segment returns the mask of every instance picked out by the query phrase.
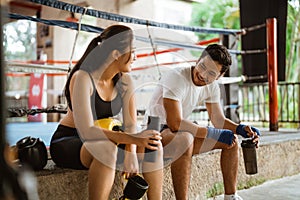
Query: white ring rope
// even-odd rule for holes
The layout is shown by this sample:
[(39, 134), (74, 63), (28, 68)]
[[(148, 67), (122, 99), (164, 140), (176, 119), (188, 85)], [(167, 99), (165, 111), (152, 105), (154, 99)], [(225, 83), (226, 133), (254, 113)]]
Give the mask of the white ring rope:
[(6, 72), (13, 72), (32, 73), (45, 73), (49, 74), (62, 73), (67, 73), (69, 68), (61, 66), (55, 66), (40, 64), (26, 64), (7, 61), (6, 64)]
[(85, 9), (83, 13), (80, 17), (78, 24), (78, 28), (75, 38), (73, 45), (71, 56), (69, 61), (68, 72), (70, 72), (72, 64), (72, 62), (74, 54), (77, 41), (79, 33), (80, 33), (81, 29), (82, 19), (85, 14), (87, 10), (87, 9), (85, 6), (84, 9)]
[(161, 78), (161, 73), (157, 58), (156, 51), (156, 49), (153, 42), (149, 28), (148, 24), (147, 26), (147, 30), (150, 42), (153, 52), (154, 59), (156, 64), (156, 67), (158, 71), (159, 77), (159, 81)]

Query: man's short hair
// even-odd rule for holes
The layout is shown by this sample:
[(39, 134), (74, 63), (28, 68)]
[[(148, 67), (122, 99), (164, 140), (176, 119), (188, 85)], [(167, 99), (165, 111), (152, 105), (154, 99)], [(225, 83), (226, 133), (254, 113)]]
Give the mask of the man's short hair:
[(208, 55), (210, 56), (213, 61), (216, 61), (223, 66), (220, 72), (222, 74), (227, 71), (232, 63), (231, 56), (226, 47), (222, 45), (216, 44), (212, 44), (208, 46), (207, 46), (202, 53), (199, 60), (202, 58), (203, 58)]

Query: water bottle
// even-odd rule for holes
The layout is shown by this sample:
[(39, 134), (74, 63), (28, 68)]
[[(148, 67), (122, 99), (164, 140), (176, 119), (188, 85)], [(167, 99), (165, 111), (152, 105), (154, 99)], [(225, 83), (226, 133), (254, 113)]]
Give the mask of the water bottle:
[[(160, 131), (160, 118), (156, 116), (148, 116), (147, 130), (153, 130)], [(151, 150), (146, 148), (145, 151), (145, 155), (144, 160), (148, 162), (155, 162), (157, 157), (157, 151)]]
[(242, 141), (241, 145), (243, 153), (245, 169), (247, 174), (251, 175), (252, 174), (256, 174), (257, 172), (257, 164), (256, 147), (256, 143), (251, 139), (246, 139)]
[(135, 176), (129, 178), (127, 183), (123, 191), (123, 196), (118, 199), (120, 200), (137, 200), (142, 198), (148, 189), (149, 186), (147, 182), (140, 176), (139, 175), (135, 175)]

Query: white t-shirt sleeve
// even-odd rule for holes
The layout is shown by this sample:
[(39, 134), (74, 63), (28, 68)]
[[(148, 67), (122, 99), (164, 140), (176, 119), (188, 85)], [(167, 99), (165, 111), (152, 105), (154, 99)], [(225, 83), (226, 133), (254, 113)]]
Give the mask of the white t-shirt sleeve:
[(161, 82), (162, 84), (161, 86), (163, 90), (163, 98), (167, 98), (178, 101), (181, 100), (185, 93), (184, 87), (178, 87), (179, 85), (181, 86), (186, 84), (186, 82), (184, 82), (183, 78), (179, 73), (175, 71), (176, 72), (171, 72), (167, 74), (167, 75), (163, 77)]

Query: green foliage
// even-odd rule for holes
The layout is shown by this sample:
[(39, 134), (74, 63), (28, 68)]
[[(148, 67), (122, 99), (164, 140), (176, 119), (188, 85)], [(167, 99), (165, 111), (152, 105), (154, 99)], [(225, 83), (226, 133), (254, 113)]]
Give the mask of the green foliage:
[[(240, 23), (239, 0), (228, 0), (210, 1), (208, 0), (201, 3), (193, 3), (193, 10), (190, 25), (194, 26), (214, 28), (231, 29), (240, 29)], [(220, 37), (219, 33), (217, 34), (197, 33), (199, 41)], [(241, 71), (241, 57), (237, 57), (238, 61), (238, 67)], [(193, 55), (197, 55), (196, 53), (192, 52)], [(238, 49), (240, 48), (240, 44), (238, 44)]]
[(4, 53), (6, 61), (7, 60), (35, 60), (36, 58), (36, 23), (25, 20), (18, 20), (20, 21), (12, 22), (4, 26), (3, 43), (5, 51)]
[[(193, 6), (192, 19), (190, 24), (194, 26), (206, 27), (217, 28), (240, 29), (239, 2), (238, 0), (221, 0), (219, 1), (205, 1), (201, 3), (194, 3)], [(300, 76), (297, 67), (297, 61), (299, 58), (299, 50), (300, 34), (299, 36), (300, 28), (300, 19), (299, 4), (299, 0), (288, 0), (288, 9), (286, 33), (286, 41), (287, 77), (287, 81), (295, 81), (296, 78)], [(211, 34), (201, 33), (197, 35), (200, 40), (204, 40), (213, 38), (219, 36), (216, 34)]]
[[(247, 189), (254, 186), (260, 185), (266, 181), (266, 179), (264, 178), (253, 178), (245, 182), (239, 183), (237, 187), (238, 190)], [(219, 182), (220, 183), (216, 183), (207, 191), (206, 196), (208, 198), (217, 197), (215, 196), (220, 195), (224, 193), (224, 188), (223, 183)]]
[(212, 187), (212, 188), (208, 190), (206, 194), (207, 198), (214, 197), (223, 193), (224, 192), (224, 188), (223, 183), (219, 182), (220, 183), (215, 183)]
[(253, 178), (249, 180), (248, 181), (243, 183), (239, 183), (237, 187), (239, 189), (237, 190), (247, 189), (254, 186), (260, 185), (266, 181), (266, 179), (264, 178)]
[(287, 76), (286, 74), (287, 81), (294, 81), (299, 77), (299, 73), (297, 69), (297, 59), (300, 59), (299, 56), (299, 46), (300, 38), (299, 33), (300, 29), (300, 25), (299, 0), (289, 0), (288, 3), (287, 27), (286, 38), (286, 47), (287, 63), (286, 61), (287, 67)]
[[(239, 5), (238, 0), (221, 0), (219, 1), (206, 1), (202, 3), (194, 3), (193, 6), (191, 25), (195, 26), (206, 27), (217, 28), (240, 29), (239, 12)], [(213, 38), (219, 36), (216, 34), (198, 34), (199, 40), (203, 40)]]

